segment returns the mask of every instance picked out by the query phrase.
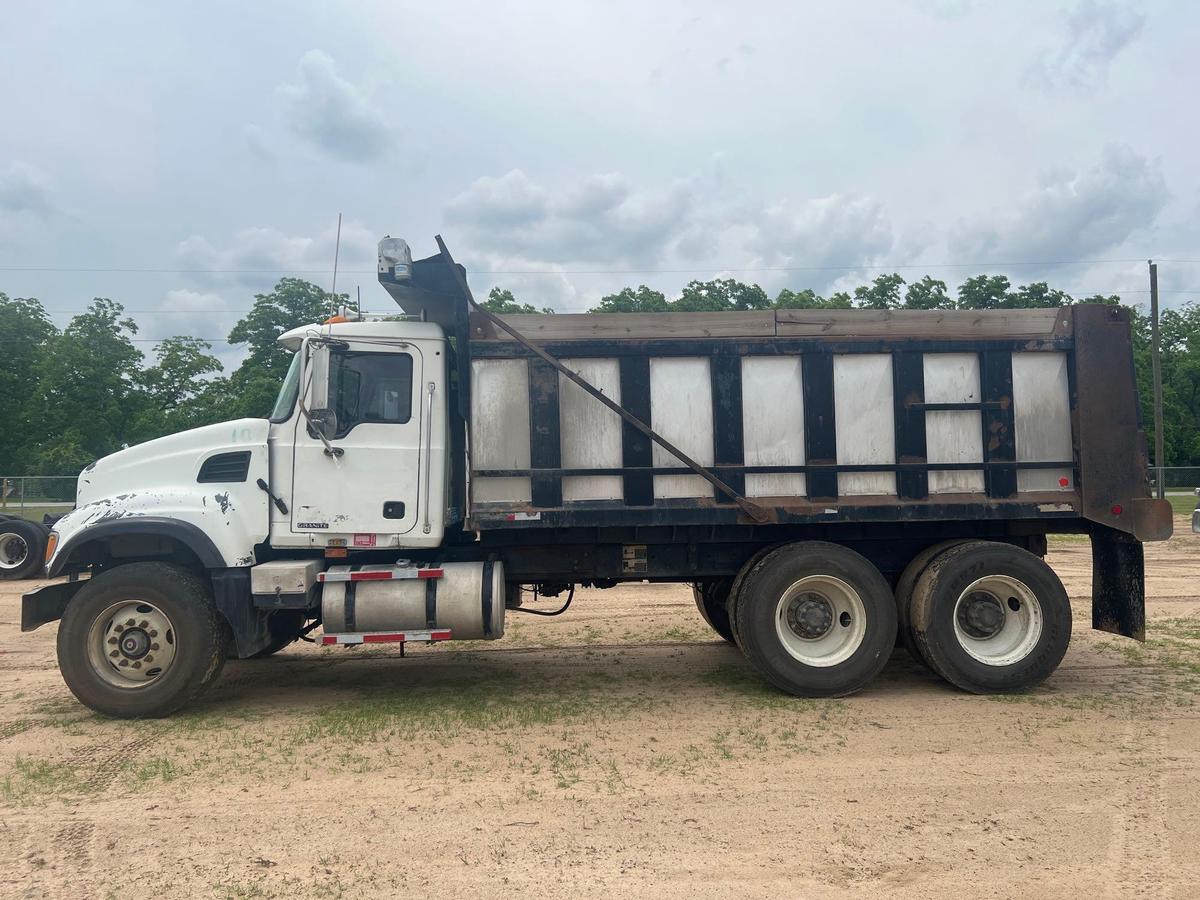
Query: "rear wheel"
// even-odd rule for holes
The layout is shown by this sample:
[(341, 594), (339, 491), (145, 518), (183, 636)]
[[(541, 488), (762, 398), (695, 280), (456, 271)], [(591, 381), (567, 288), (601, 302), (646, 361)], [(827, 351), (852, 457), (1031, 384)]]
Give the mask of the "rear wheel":
[(962, 539), (944, 541), (933, 545), (921, 551), (911, 560), (902, 573), (897, 583), (894, 593), (896, 602), (898, 619), (898, 635), (903, 645), (912, 658), (928, 666), (928, 662), (923, 658), (912, 634), (910, 618), (910, 613), (913, 589), (917, 581), (930, 562), (943, 551), (966, 542)]
[(1042, 559), (1020, 548), (994, 542), (973, 542), (950, 548), (931, 561), (915, 585), (910, 613), (913, 637), (920, 653), (935, 671), (957, 687), (976, 693), (1000, 693), (1022, 691), (1041, 682), (1057, 668), (1067, 650), (1071, 628), (1071, 610), (1066, 591), (1055, 573)]
[(742, 649), (757, 668), (775, 687), (798, 696), (830, 697), (851, 694), (867, 685), (886, 664), (896, 638), (896, 612), (891, 590), (880, 572), (864, 557), (842, 546), (821, 542), (808, 542), (783, 546), (764, 555), (745, 576), (736, 600), (737, 632)]
[(734, 643), (727, 605), (732, 581), (729, 577), (697, 583), (693, 585), (693, 592), (698, 611), (707, 624), (721, 637), (729, 643)]
[(7, 518), (0, 521), (0, 579), (22, 579), (36, 576), (43, 567), (48, 531), (45, 526), (19, 518)]
[(218, 675), (224, 663), (226, 635), (207, 584), (198, 575), (181, 567), (162, 563), (142, 562), (119, 566), (90, 579), (71, 600), (60, 624), (57, 643), (59, 668), (68, 687), (83, 704), (104, 715), (126, 718), (160, 717), (168, 715), (195, 699)]

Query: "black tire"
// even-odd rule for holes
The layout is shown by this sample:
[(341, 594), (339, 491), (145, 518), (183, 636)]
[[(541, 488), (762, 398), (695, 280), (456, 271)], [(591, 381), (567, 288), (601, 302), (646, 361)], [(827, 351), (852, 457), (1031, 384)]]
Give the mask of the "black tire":
[[(68, 605), (59, 628), (57, 644), (59, 668), (69, 688), (82, 704), (104, 715), (121, 718), (150, 718), (167, 716), (197, 698), (218, 676), (225, 662), (227, 636), (224, 624), (213, 602), (208, 584), (198, 574), (179, 566), (155, 562), (140, 562), (117, 566), (89, 580)], [(145, 614), (145, 608), (162, 612), (172, 625), (162, 636), (153, 631), (154, 639), (172, 647), (174, 655), (170, 667), (153, 679), (131, 687), (114, 684), (103, 659), (94, 663), (89, 649), (93, 643), (93, 625), (102, 629), (110, 611), (119, 604), (140, 602), (146, 605), (135, 614)]]
[(697, 608), (705, 622), (723, 639), (730, 643), (734, 643), (727, 604), (733, 579), (729, 577), (701, 582), (693, 585), (693, 593)]
[(44, 559), (49, 531), (42, 525), (20, 518), (8, 516), (0, 524), (0, 579), (12, 580), (36, 577), (44, 571)]
[[(947, 549), (931, 561), (915, 585), (910, 609), (912, 632), (919, 651), (934, 671), (959, 688), (976, 693), (1006, 693), (1024, 691), (1046, 679), (1059, 665), (1069, 644), (1072, 619), (1068, 596), (1059, 578), (1042, 559), (1022, 549), (1000, 542), (971, 542)], [(976, 602), (989, 618), (972, 622), (960, 602), (979, 597)], [(984, 662), (978, 657), (991, 655), (993, 662)], [(1040, 627), (1025, 624), (1038, 619)], [(1001, 629), (989, 637), (988, 630)], [(976, 629), (975, 638), (967, 632)]]
[[(896, 639), (896, 608), (890, 587), (876, 567), (859, 554), (842, 546), (821, 542), (787, 544), (764, 555), (745, 576), (735, 604), (738, 636), (744, 653), (769, 682), (785, 692), (804, 697), (836, 697), (853, 693), (865, 687), (886, 665)], [(788, 646), (813, 646), (813, 656), (821, 655), (816, 643), (804, 644), (804, 639), (790, 630), (791, 611), (784, 611), (788, 621), (780, 621), (784, 600), (802, 578), (826, 579), (826, 585), (817, 585), (793, 596), (792, 603), (816, 596), (815, 604), (829, 620), (812, 627), (826, 629), (814, 641), (843, 634), (839, 629), (851, 629), (842, 643), (844, 659), (829, 654), (830, 664), (814, 664), (800, 659)], [(838, 612), (837, 585), (843, 586), (855, 614)]]
[(305, 626), (308, 616), (307, 611), (299, 610), (279, 610), (272, 613), (268, 619), (268, 628), (271, 635), (270, 644), (248, 658), (255, 659), (268, 658), (298, 640)]
[(910, 612), (913, 589), (918, 579), (932, 560), (943, 551), (966, 542), (966, 539), (953, 539), (938, 543), (926, 548), (913, 557), (900, 576), (894, 592), (897, 607), (898, 625), (898, 636), (902, 644), (912, 658), (928, 667), (929, 663), (923, 657), (912, 634), (910, 619)]
[(781, 546), (787, 545), (775, 544), (763, 548), (756, 552), (743, 566), (735, 576), (732, 582), (726, 602), (726, 609), (733, 643), (742, 650), (738, 632), (737, 603), (746, 577), (758, 562), (769, 553)]

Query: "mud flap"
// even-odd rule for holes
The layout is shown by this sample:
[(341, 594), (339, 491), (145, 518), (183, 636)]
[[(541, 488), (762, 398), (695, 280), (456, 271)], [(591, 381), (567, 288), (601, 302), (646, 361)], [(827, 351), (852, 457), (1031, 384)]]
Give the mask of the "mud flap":
[(1094, 525), (1091, 535), (1093, 562), (1092, 585), (1092, 625), (1094, 629), (1133, 638), (1140, 641), (1145, 641), (1145, 598), (1143, 545), (1131, 535), (1105, 526)]
[(61, 619), (70, 600), (87, 582), (82, 580), (47, 585), (22, 595), (22, 609), (21, 632), (32, 631), (44, 624)]
[(255, 608), (252, 599), (249, 567), (210, 569), (215, 605), (230, 627), (238, 658), (247, 658), (265, 648), (271, 640), (266, 613)]

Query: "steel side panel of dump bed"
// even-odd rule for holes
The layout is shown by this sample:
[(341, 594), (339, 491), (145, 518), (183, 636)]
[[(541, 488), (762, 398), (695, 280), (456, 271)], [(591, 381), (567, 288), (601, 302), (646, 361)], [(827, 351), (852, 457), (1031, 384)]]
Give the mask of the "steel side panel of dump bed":
[[(1110, 397), (1105, 411), (1079, 409), (1074, 368), (1078, 307), (1058, 310), (899, 313), (801, 311), (675, 316), (624, 315), (511, 317), (517, 328), (735, 489), (769, 509), (780, 522), (883, 521), (942, 518), (1078, 518), (1083, 515), (1078, 428), (1080, 416), (1110, 415), (1113, 403), (1130, 407), (1120, 421), (1137, 423), (1136, 397)], [(490, 528), (536, 520), (546, 525), (679, 524), (739, 521), (739, 510), (721, 493), (544, 362), (479, 319), (472, 321), (471, 364), (472, 521)], [(1107, 440), (1124, 445), (1133, 472), (1141, 436), (1135, 424)], [(1123, 347), (1129, 355), (1127, 319)]]

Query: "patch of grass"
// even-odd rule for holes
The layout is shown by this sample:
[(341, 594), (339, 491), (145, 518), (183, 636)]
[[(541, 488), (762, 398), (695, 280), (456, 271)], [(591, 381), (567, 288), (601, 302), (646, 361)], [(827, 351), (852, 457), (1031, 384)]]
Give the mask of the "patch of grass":
[(735, 666), (723, 665), (700, 675), (699, 680), (703, 683), (726, 690), (740, 704), (748, 703), (757, 707), (769, 709), (788, 709), (798, 711), (809, 711), (817, 709), (824, 703), (837, 703), (837, 701), (819, 701), (794, 697), (783, 693), (772, 686), (760, 675), (752, 670)]
[(621, 713), (635, 704), (633, 699), (612, 696), (613, 677), (598, 673), (584, 677), (562, 678), (552, 681), (523, 680), (512, 676), (487, 676), (464, 682), (435, 682), (371, 690), (316, 711), (309, 721), (295, 728), (291, 738), (302, 743), (332, 738), (349, 741), (430, 735), (446, 737), (465, 731), (504, 731), (597, 718)]
[(73, 767), (67, 764), (23, 757), (18, 757), (14, 762), (13, 770), (0, 782), (0, 797), (9, 802), (24, 800), (32, 796), (42, 796), (62, 793), (74, 789), (77, 785), (77, 775)]

